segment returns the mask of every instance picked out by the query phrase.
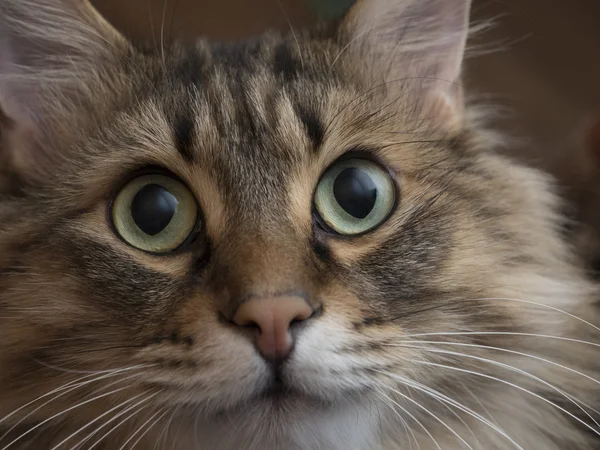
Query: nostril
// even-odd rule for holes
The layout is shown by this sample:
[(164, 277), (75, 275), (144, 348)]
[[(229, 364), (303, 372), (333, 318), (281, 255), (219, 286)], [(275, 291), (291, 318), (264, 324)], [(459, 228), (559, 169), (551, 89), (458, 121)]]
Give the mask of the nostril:
[(251, 330), (255, 330), (259, 332), (260, 333), (262, 333), (262, 330), (260, 326), (257, 322), (253, 321), (249, 321), (243, 324), (237, 324), (237, 325)]

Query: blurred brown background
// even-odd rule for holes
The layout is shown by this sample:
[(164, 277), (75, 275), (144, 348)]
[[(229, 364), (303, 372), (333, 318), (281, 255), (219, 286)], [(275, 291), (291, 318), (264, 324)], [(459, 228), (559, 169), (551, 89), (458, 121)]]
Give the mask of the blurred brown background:
[[(511, 108), (511, 118), (501, 124), (510, 131), (531, 138), (528, 145), (518, 151), (533, 158), (544, 166), (554, 153), (568, 151), (568, 142), (581, 124), (593, 114), (600, 114), (600, 0), (474, 0), (473, 15), (475, 19), (496, 19), (496, 27), (482, 35), (485, 42), (508, 44), (507, 49), (470, 60), (467, 72), (467, 81), (478, 92), (490, 94), (496, 103)], [(295, 26), (310, 23), (314, 16), (306, 0), (94, 0), (100, 11), (119, 28), (130, 36), (158, 40), (176, 35), (190, 37), (201, 34), (221, 39), (234, 39), (258, 33), (266, 27), (288, 27), (287, 18)]]

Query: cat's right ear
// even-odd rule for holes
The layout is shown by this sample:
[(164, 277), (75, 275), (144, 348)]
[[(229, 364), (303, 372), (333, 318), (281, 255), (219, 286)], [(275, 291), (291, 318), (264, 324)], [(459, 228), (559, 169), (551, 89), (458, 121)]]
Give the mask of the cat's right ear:
[(76, 110), (90, 93), (91, 80), (98, 75), (107, 61), (128, 48), (126, 40), (100, 16), (87, 0), (0, 0), (0, 177), (8, 172), (18, 173), (22, 179), (35, 171), (41, 172), (49, 161), (60, 156), (60, 149), (56, 142), (56, 134), (65, 129), (66, 122), (76, 114)]
[(375, 86), (385, 86), (386, 91), (394, 98), (407, 98), (423, 115), (443, 128), (453, 128), (461, 123), (464, 109), (461, 74), (469, 26), (471, 0), (357, 0), (342, 22), (342, 30), (348, 43), (342, 52), (352, 56), (352, 63), (358, 65), (357, 61), (373, 79), (369, 80)]

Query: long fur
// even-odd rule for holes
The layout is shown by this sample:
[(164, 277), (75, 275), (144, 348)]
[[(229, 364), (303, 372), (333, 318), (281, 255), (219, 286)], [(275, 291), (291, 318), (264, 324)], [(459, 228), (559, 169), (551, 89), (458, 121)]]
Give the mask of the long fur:
[[(465, 104), (461, 74), (469, 2), (465, 0), (360, 0), (343, 21), (289, 34), (270, 32), (248, 42), (225, 44), (198, 39), (192, 46), (168, 41), (158, 48), (130, 44), (81, 0), (1, 0), (0, 5), (0, 126), (0, 449), (92, 448), (109, 449), (128, 447), (193, 450), (293, 450), (502, 449), (587, 450), (597, 447), (600, 426), (597, 287), (588, 279), (562, 230), (561, 205), (549, 176), (504, 157), (498, 149), (507, 142), (486, 128), (484, 110)], [(118, 234), (112, 218), (114, 200), (131, 179), (149, 172), (178, 179), (193, 195), (201, 212), (193, 237), (179, 250), (162, 256), (139, 251)], [(369, 234), (343, 238), (331, 234), (316, 221), (312, 196), (322, 174), (342, 156), (368, 157), (387, 167), (397, 187), (397, 205), (387, 220)], [(276, 368), (257, 354), (254, 330), (229, 323), (226, 315), (247, 297), (297, 291), (319, 307), (319, 313), (294, 328), (294, 352)]]

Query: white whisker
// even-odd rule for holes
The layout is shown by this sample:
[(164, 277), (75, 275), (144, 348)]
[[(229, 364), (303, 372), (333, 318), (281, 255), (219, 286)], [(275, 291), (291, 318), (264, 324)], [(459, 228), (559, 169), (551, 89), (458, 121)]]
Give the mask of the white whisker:
[(466, 392), (470, 395), (481, 408), (488, 417), (486, 418), (491, 422), (489, 423), (493, 423), (495, 420), (492, 414), (491, 413), (485, 406), (481, 401), (478, 396), (474, 394), (472, 390), (462, 382), (458, 382), (464, 390)]
[(547, 339), (552, 339), (588, 345), (596, 347), (600, 347), (600, 344), (583, 340), (559, 336), (541, 334), (520, 332), (498, 332), (494, 331), (486, 332), (479, 332), (442, 332), (420, 333), (406, 335), (402, 338), (424, 337), (431, 336), (477, 336), (488, 335), (492, 336), (501, 335), (514, 336), (531, 337), (535, 337)]
[(561, 395), (572, 403), (578, 408), (600, 428), (600, 425), (581, 405), (585, 406), (600, 416), (600, 412), (584, 402), (540, 378), (526, 371), (504, 363), (490, 359), (462, 353), (435, 349), (431, 349), (424, 347), (415, 347), (417, 348), (434, 353), (445, 354), (473, 359), (501, 367), (516, 372), (543, 384)]
[(291, 22), (288, 16), (282, 3), (281, 4), (281, 0), (277, 0), (279, 6), (286, 20), (296, 44), (298, 51), (303, 70), (305, 66), (300, 44)]
[[(530, 354), (513, 350), (507, 349), (501, 347), (482, 345), (467, 343), (450, 342), (440, 341), (412, 340), (406, 342), (406, 344), (432, 344), (465, 347), (487, 349), (513, 354), (530, 358), (547, 363), (583, 377), (599, 385), (600, 381), (584, 373), (563, 365), (554, 361), (535, 355)], [(391, 346), (396, 346), (393, 344), (385, 344)]]
[[(31, 411), (10, 427), (0, 438), (1, 441), (20, 424), (28, 418), (44, 407), (62, 397), (82, 387), (92, 383), (117, 376), (126, 371), (133, 370), (134, 369), (129, 369), (124, 369), (102, 375), (93, 379), (78, 383), (74, 385), (59, 389), (58, 394), (43, 403)], [(50, 395), (50, 393), (39, 397), (14, 411), (4, 418), (6, 419), (36, 402), (37, 401)], [(117, 383), (127, 380), (132, 377), (128, 377), (121, 380), (117, 380)], [(112, 383), (103, 387), (106, 388), (116, 384)], [(139, 374), (135, 374), (134, 376), (139, 376)]]
[(163, 439), (166, 439), (167, 434), (168, 436), (168, 431), (176, 414), (180, 407), (180, 405), (178, 405), (178, 406), (174, 408), (172, 413), (170, 417), (165, 424), (162, 431), (161, 432), (158, 437), (154, 447), (154, 450), (158, 449), (158, 447)]
[(77, 403), (77, 404), (66, 409), (46, 419), (32, 427), (28, 430), (20, 435), (12, 441), (7, 445), (2, 448), (2, 450), (6, 450), (7, 449), (37, 429), (49, 422), (73, 410), (97, 400), (122, 391), (131, 387), (131, 385), (129, 386), (123, 387), (101, 395), (97, 396), (85, 401)]
[[(142, 432), (148, 423), (152, 421), (155, 417), (161, 413), (160, 409), (152, 415), (131, 435), (119, 449), (120, 450), (124, 450), (127, 445), (130, 442), (141, 432)], [(160, 416), (164, 416), (165, 412)], [(138, 442), (137, 440), (136, 443)]]
[(452, 370), (485, 378), (505, 384), (535, 397), (547, 403), (561, 411), (587, 428), (600, 437), (600, 432), (596, 430), (588, 424), (562, 407), (547, 399), (523, 387), (497, 377), (469, 370), (437, 363), (418, 360), (412, 360), (412, 362), (425, 365)]
[(389, 398), (383, 396), (379, 393), (376, 392), (386, 406), (388, 406), (401, 422), (403, 426), (406, 431), (407, 436), (410, 434), (408, 441), (410, 447), (412, 450), (412, 445), (410, 439), (411, 436), (417, 446), (417, 450), (420, 450), (420, 445), (414, 433), (400, 413), (395, 409), (391, 403)]
[(548, 305), (532, 301), (510, 298), (477, 298), (473, 300), (480, 301), (478, 300), (487, 301), (507, 301), (520, 303), (533, 305), (545, 308), (559, 313), (574, 319), (591, 327), (600, 332), (600, 327), (599, 327), (584, 319), (561, 309)]
[(416, 417), (390, 397), (384, 392), (380, 390), (376, 391), (385, 399), (386, 399), (400, 409), (412, 419), (416, 423), (420, 426), (433, 442), (437, 449), (442, 450), (439, 444), (433, 436), (429, 431)]
[[(90, 439), (102, 429), (120, 417), (132, 410), (135, 410), (112, 427), (92, 444), (87, 450), (92, 450), (97, 446), (108, 436), (129, 420), (149, 406), (142, 404), (150, 400), (153, 396), (141, 400), (135, 404), (130, 406), (113, 417), (96, 430), (90, 435), (83, 440), (77, 443), (73, 450)], [(136, 408), (141, 405), (143, 406)]]
[(50, 449), (55, 450), (68, 441), (84, 430), (100, 420), (112, 412), (134, 401), (138, 398), (144, 394), (139, 394), (115, 406), (110, 409), (89, 422), (65, 438), (57, 444)]
[(142, 440), (145, 435), (149, 433), (152, 428), (169, 412), (166, 409), (162, 414), (153, 421), (131, 446), (131, 450), (135, 450), (134, 449), (138, 443)]
[(93, 371), (87, 371), (67, 369), (57, 366), (49, 364), (37, 359), (32, 358), (35, 362), (47, 368), (55, 370), (64, 373), (87, 374), (95, 375), (98, 374), (112, 373), (116, 370), (120, 371), (125, 370), (132, 370), (138, 368), (142, 368), (151, 367), (153, 364), (142, 364), (122, 369), (109, 369)]
[(380, 373), (406, 384), (413, 388), (432, 396), (442, 402), (447, 403), (481, 422), (511, 442), (514, 446), (520, 450), (525, 450), (517, 443), (502, 429), (495, 424), (476, 412), (454, 399), (430, 387), (389, 372), (376, 370)]
[(82, 380), (96, 376), (95, 374), (90, 374), (71, 381), (47, 393), (40, 396), (16, 409), (7, 415), (0, 419), (0, 424), (1, 424), (25, 408), (42, 399), (66, 389), (67, 389), (74, 384), (81, 382)]
[(447, 424), (436, 415), (428, 409), (408, 396), (393, 388), (388, 388), (393, 392), (398, 395), (399, 395), (427, 413), (448, 430), (468, 448), (472, 450), (474, 449), (454, 430)]
[(160, 44), (161, 58), (164, 69), (165, 67), (165, 73), (166, 71), (166, 64), (165, 51), (164, 34), (164, 30), (166, 18), (166, 13), (168, 4), (168, 0), (165, 0), (163, 6), (161, 23), (160, 36)]
[(351, 39), (338, 53), (331, 64), (329, 68), (330, 73), (333, 69), (335, 65), (338, 60), (342, 55), (353, 43), (367, 35), (374, 29), (378, 27), (376, 26), (372, 26), (367, 29), (361, 32)]

